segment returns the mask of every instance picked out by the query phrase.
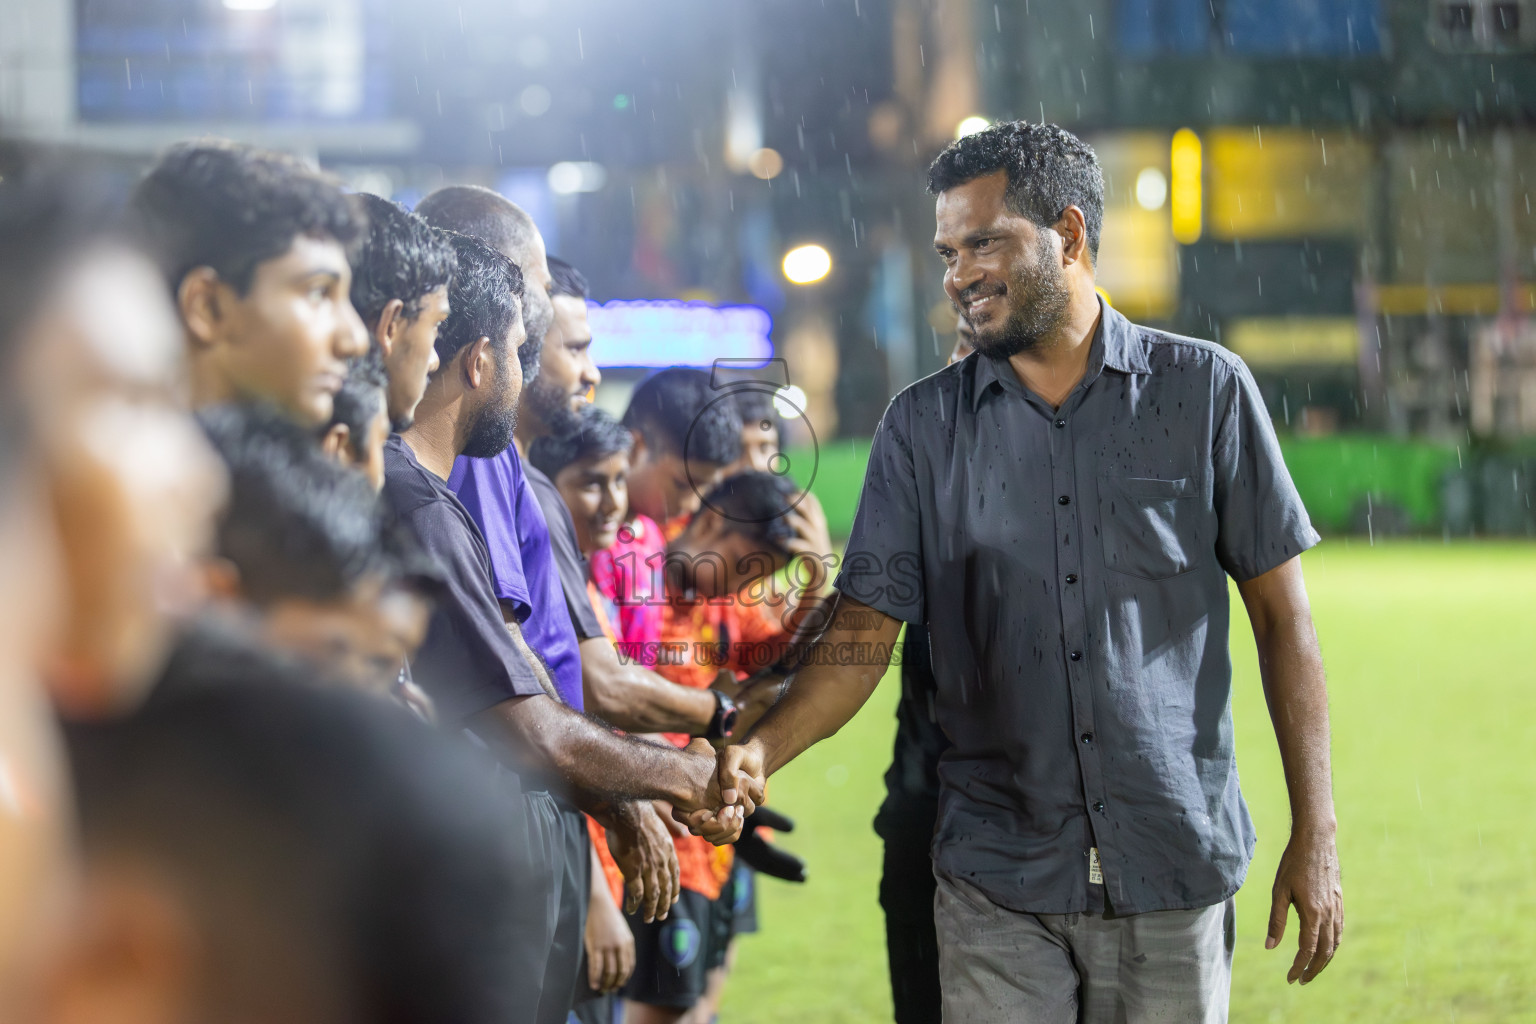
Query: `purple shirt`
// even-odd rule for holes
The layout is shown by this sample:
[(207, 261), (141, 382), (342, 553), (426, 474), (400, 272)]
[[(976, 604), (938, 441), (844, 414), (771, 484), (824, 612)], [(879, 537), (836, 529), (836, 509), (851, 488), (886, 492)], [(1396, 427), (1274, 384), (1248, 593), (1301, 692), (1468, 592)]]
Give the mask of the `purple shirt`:
[(496, 598), (511, 605), (527, 644), (544, 660), (556, 690), (568, 705), (580, 711), (584, 707), (579, 646), (553, 554), (549, 527), (515, 447), (510, 445), (502, 454), (490, 459), (458, 458), (447, 483), (479, 528), (489, 552)]

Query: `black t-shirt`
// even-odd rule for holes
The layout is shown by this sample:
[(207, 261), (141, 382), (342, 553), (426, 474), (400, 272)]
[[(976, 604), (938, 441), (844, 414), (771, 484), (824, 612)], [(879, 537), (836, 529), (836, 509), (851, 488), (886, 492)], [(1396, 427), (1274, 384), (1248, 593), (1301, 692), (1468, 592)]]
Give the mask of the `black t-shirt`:
[(524, 461), (525, 475), (544, 514), (549, 531), (552, 551), (566, 602), (578, 640), (606, 636), (589, 599), (587, 590), (588, 566), (579, 550), (570, 513), (556, 486), (549, 477), (531, 464)]
[(488, 550), (471, 517), (444, 481), (423, 467), (398, 434), (386, 442), (383, 501), (438, 564), (445, 584), (430, 622), (426, 638), (412, 666), (412, 677), (434, 701), (443, 724), (455, 724), (512, 697), (546, 694), (536, 674), (509, 635), (493, 588)]

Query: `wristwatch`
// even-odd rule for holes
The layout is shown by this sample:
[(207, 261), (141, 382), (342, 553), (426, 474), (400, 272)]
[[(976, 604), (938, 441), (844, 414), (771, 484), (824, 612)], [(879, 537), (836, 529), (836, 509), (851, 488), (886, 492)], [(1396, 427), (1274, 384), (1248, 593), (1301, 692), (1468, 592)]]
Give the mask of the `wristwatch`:
[(739, 710), (734, 700), (720, 690), (710, 690), (716, 701), (716, 709), (706, 729), (705, 738), (711, 741), (717, 741), (730, 738), (732, 734), (739, 716)]

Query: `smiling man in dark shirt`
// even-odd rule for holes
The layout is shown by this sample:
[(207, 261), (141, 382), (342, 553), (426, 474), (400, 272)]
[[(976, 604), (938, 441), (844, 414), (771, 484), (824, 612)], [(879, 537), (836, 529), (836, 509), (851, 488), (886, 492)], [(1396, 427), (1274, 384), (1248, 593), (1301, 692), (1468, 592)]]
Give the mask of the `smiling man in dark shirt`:
[[(974, 329), (976, 353), (897, 395), (878, 429), (823, 648), (743, 744), (720, 752), (720, 800), (751, 807), (767, 775), (851, 718), (882, 676), (902, 620), (929, 624), (940, 726), (953, 745), (941, 760), (935, 896), (945, 1019), (973, 1021), (1225, 1021), (1233, 939), (1232, 897), (1243, 881), (1256, 838), (1239, 788), (1231, 735), (1228, 577), (1236, 580), (1251, 621), (1290, 795), (1293, 826), (1274, 886), (1267, 947), (1279, 944), (1290, 904), (1298, 908), (1300, 941), (1288, 978), (1309, 982), (1333, 957), (1344, 922), (1331, 789), (1326, 686), (1298, 556), (1318, 541), (1291, 482), (1257, 388), (1242, 361), (1217, 346), (1136, 326), (1100, 302), (1093, 287), (1104, 183), (1092, 150), (1057, 126), (1009, 123), (956, 141), (929, 168), (947, 294)], [(873, 645), (858, 665), (838, 664), (844, 645)]]

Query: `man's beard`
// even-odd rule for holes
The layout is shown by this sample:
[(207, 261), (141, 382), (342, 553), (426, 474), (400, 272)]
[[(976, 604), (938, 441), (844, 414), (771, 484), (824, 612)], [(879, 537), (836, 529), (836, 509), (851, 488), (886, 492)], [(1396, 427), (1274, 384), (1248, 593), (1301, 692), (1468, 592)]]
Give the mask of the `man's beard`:
[[(1021, 268), (1015, 265), (1006, 289), (1012, 300), (1012, 311), (1000, 327), (983, 327), (973, 324), (973, 348), (982, 355), (994, 359), (1005, 359), (1025, 351), (1037, 349), (1045, 339), (1065, 322), (1070, 301), (1070, 291), (1065, 281), (1065, 274), (1043, 234), (1027, 264)], [(988, 292), (986, 285), (977, 285), (961, 293), (962, 302)]]
[(571, 410), (571, 395), (539, 376), (524, 386), (522, 401), (527, 406), (529, 413), (536, 417), (535, 424), (541, 424), (549, 436), (564, 436), (576, 432), (581, 426), (580, 414)]
[(461, 455), (474, 458), (491, 458), (501, 454), (511, 444), (516, 427), (518, 403), (505, 401), (510, 384), (505, 363), (505, 352), (496, 354), (497, 381), (494, 391), (476, 417)]

